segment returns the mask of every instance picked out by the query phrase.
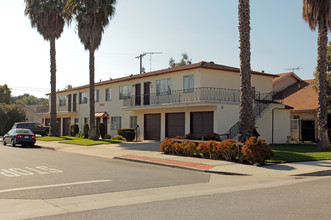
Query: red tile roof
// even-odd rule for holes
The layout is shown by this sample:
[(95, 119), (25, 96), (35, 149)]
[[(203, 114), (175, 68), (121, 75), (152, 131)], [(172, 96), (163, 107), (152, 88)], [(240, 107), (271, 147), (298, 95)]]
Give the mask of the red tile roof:
[(313, 80), (306, 80), (294, 84), (290, 86), (284, 90), (275, 95), (276, 100), (277, 99), (283, 99), (283, 104), (287, 105), (292, 106), (294, 111), (312, 110), (316, 110), (318, 107), (318, 96), (317, 92), (313, 89)]
[[(141, 74), (132, 75), (115, 79), (112, 79), (100, 82), (95, 83), (95, 86), (97, 86), (109, 84), (117, 82), (120, 82), (129, 80), (142, 78), (169, 73), (188, 70), (201, 68), (208, 69), (220, 70), (233, 72), (240, 73), (240, 69), (238, 68), (227, 66), (216, 64), (213, 62), (205, 62), (203, 61), (198, 63), (182, 66), (165, 69)], [(279, 77), (278, 75), (270, 74), (262, 72), (252, 71), (251, 73), (254, 75), (258, 75), (270, 77)], [(68, 91), (86, 88), (89, 88), (89, 85), (82, 85), (84, 86), (75, 87), (71, 89), (67, 90), (58, 91), (57, 93), (67, 92)], [(51, 93), (47, 94), (48, 95)]]

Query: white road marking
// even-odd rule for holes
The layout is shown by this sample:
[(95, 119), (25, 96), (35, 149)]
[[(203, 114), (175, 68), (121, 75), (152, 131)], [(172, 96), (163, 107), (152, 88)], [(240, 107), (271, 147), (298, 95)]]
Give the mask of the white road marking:
[(8, 192), (19, 191), (25, 190), (38, 189), (46, 188), (57, 187), (63, 186), (76, 185), (86, 184), (97, 183), (110, 182), (113, 180), (93, 180), (95, 181), (90, 181), (76, 182), (70, 183), (56, 184), (50, 185), (38, 186), (24, 187), (20, 188), (16, 188), (10, 189), (0, 190), (0, 193)]

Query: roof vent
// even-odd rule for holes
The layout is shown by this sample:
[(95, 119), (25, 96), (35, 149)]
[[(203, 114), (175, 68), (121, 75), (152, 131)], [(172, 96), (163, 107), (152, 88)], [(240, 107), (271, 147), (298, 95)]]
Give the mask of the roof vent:
[(264, 73), (264, 70), (263, 70), (260, 72)]

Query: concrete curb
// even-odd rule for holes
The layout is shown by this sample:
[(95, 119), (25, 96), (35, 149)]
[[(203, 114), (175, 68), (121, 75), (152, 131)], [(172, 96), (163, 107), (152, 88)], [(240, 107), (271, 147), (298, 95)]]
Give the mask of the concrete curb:
[(114, 159), (123, 160), (125, 161), (141, 163), (156, 165), (169, 167), (181, 169), (188, 170), (196, 171), (201, 172), (217, 174), (226, 175), (231, 175), (246, 176), (250, 176), (252, 175), (237, 173), (231, 172), (217, 171), (201, 169), (187, 167), (181, 166), (177, 166), (172, 164), (160, 163), (151, 161), (143, 160), (129, 158), (117, 157), (112, 158)]

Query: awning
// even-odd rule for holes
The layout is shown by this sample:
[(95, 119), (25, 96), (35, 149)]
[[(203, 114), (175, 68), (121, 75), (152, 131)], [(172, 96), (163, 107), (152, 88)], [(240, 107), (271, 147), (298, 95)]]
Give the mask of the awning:
[(95, 115), (96, 118), (103, 117), (109, 117), (109, 114), (106, 112), (96, 112)]

